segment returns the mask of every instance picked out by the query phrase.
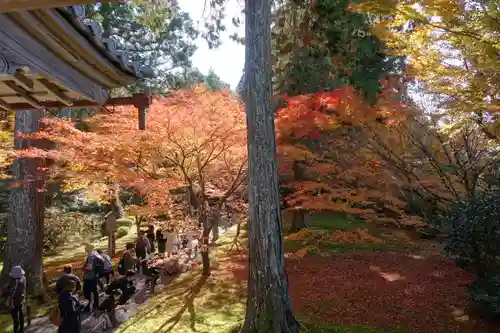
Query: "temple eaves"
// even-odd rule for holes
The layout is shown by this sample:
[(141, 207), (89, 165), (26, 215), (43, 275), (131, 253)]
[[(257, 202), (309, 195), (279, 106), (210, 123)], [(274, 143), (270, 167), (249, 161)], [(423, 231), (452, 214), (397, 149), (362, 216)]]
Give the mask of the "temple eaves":
[(84, 6), (70, 6), (61, 8), (14, 12), (0, 14), (0, 109), (51, 108), (103, 105), (108, 102), (109, 90), (132, 84), (138, 79), (153, 77), (153, 69), (135, 64), (124, 51), (118, 49), (118, 45), (114, 37), (105, 37), (100, 23), (86, 18)]

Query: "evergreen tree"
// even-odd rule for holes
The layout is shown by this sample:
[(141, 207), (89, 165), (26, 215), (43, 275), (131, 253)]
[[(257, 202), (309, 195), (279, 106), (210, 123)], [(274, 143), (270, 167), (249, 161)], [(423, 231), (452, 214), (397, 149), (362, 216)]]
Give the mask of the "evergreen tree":
[[(149, 82), (155, 92), (165, 92), (169, 89), (178, 87), (179, 83), (183, 81), (182, 77), (185, 71), (191, 67), (191, 58), (196, 49), (194, 42), (198, 35), (189, 14), (182, 12), (176, 0), (156, 0), (133, 3), (106, 3), (87, 6), (87, 16), (97, 20), (101, 22), (106, 35), (118, 36), (117, 40), (119, 49), (125, 51), (136, 63), (152, 67), (157, 76)], [(134, 86), (129, 88), (130, 92), (140, 91), (145, 83), (139, 80)]]
[(204, 80), (205, 85), (206, 85), (213, 91), (228, 89), (231, 88), (229, 84), (221, 80), (221, 78), (215, 73), (213, 69), (210, 69)]

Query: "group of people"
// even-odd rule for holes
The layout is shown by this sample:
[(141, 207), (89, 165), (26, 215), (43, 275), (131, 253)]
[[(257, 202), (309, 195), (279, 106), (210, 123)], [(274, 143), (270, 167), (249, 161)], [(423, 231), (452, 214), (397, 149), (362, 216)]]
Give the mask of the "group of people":
[(141, 260), (146, 258), (148, 254), (155, 253), (156, 249), (155, 245), (157, 244), (158, 253), (162, 256), (170, 257), (178, 252), (180, 248), (184, 249), (193, 250), (198, 247), (198, 234), (195, 232), (182, 233), (180, 236), (172, 226), (166, 229), (167, 230), (157, 229), (155, 233), (154, 225), (150, 224), (146, 232), (140, 230), (138, 238), (134, 246), (135, 253), (138, 259)]
[[(137, 291), (132, 280), (137, 271), (141, 271), (154, 286), (159, 274), (158, 268), (149, 267), (146, 259), (148, 254), (155, 253), (157, 247), (159, 255), (171, 257), (181, 248), (193, 249), (197, 248), (198, 237), (195, 233), (178, 235), (174, 228), (169, 228), (164, 231), (160, 229), (155, 231), (154, 225), (149, 225), (147, 232), (141, 231), (135, 243), (126, 244), (126, 249), (120, 260), (118, 267), (119, 278), (115, 279), (115, 274), (110, 256), (88, 244), (84, 247), (87, 253), (84, 265), (82, 279), (75, 275), (71, 265), (64, 266), (63, 273), (56, 282), (56, 292), (58, 296), (58, 311), (61, 322), (58, 329), (58, 333), (79, 333), (81, 329), (80, 313), (85, 312), (90, 312), (97, 309), (107, 313), (113, 327), (117, 324), (114, 312), (117, 305), (126, 303)], [(21, 266), (13, 266), (10, 272), (10, 282), (2, 291), (13, 320), (14, 333), (24, 333), (24, 307), (26, 291), (26, 284), (25, 273)], [(98, 288), (106, 294), (106, 298), (100, 304)], [(79, 300), (78, 294), (83, 289), (84, 302)]]
[[(99, 250), (94, 250), (93, 245), (87, 245), (86, 248), (87, 255), (85, 260), (83, 276), (83, 286), (79, 277), (73, 274), (71, 265), (64, 266), (64, 274), (56, 281), (56, 293), (58, 294), (60, 322), (58, 333), (79, 333), (81, 330), (81, 323), (80, 314), (83, 312), (90, 312), (93, 310), (105, 311), (107, 313), (112, 325), (116, 326), (116, 319), (114, 313), (115, 309), (118, 304), (124, 304), (135, 294), (136, 289), (132, 280), (136, 272), (132, 269), (123, 273), (119, 278), (115, 279), (115, 273), (112, 264), (111, 258), (106, 254)], [(98, 288), (106, 294), (106, 297), (100, 304)], [(80, 301), (77, 294), (83, 287), (83, 291), (84, 301)]]

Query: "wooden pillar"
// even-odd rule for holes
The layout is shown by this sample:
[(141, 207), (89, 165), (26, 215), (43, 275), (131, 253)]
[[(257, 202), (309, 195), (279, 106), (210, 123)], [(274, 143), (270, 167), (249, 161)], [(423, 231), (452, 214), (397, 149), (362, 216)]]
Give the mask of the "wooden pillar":
[[(138, 109), (138, 126), (139, 130), (144, 131), (146, 130), (147, 122), (147, 112), (150, 105), (152, 101), (152, 97), (151, 88), (146, 86), (144, 94), (140, 95), (137, 95), (134, 106)], [(134, 98), (136, 97), (135, 95)]]
[(145, 108), (140, 108), (138, 109), (139, 113), (139, 130), (143, 131), (146, 130), (146, 119), (147, 109)]

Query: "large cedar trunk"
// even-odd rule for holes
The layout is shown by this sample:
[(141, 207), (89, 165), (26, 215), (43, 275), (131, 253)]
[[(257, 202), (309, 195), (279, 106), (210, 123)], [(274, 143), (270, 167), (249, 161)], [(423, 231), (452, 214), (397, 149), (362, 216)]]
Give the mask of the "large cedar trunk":
[[(42, 166), (42, 159), (21, 158), (14, 161), (12, 171), (13, 179), (19, 181), (11, 190), (9, 201), (9, 215), (7, 229), (7, 238), (2, 275), (5, 279), (13, 265), (21, 265), (26, 272), (28, 292), (36, 296), (45, 296), (45, 289), (42, 281), (43, 275), (43, 267), (42, 260), (44, 229), (44, 215), (45, 195), (43, 189), (43, 180), (37, 169)], [(26, 110), (16, 112), (15, 123), (15, 131), (22, 133), (33, 133), (38, 131), (40, 127), (41, 111), (35, 110)], [(35, 145), (35, 141), (19, 138), (15, 138), (15, 149), (27, 148)]]
[(275, 138), (274, 117), (271, 101), (272, 93), (270, 57), (271, 59), (270, 19), (271, 5), (270, 0), (245, 0), (246, 18), (246, 33), (245, 37), (246, 51), (244, 94), (247, 119), (249, 166), (249, 272), (247, 305), (245, 321), (241, 331), (245, 333), (292, 333), (299, 332), (300, 326), (292, 311), (288, 290), (288, 279), (285, 271), (282, 232)]

